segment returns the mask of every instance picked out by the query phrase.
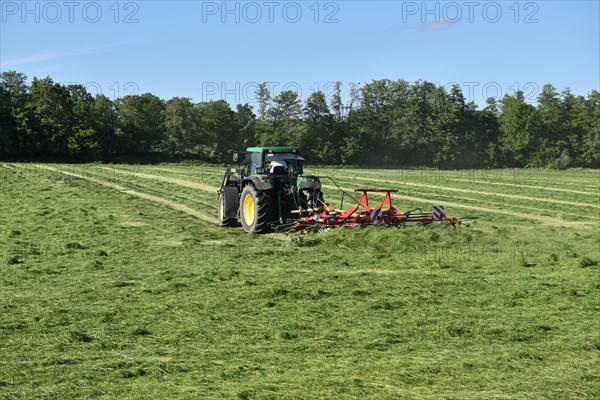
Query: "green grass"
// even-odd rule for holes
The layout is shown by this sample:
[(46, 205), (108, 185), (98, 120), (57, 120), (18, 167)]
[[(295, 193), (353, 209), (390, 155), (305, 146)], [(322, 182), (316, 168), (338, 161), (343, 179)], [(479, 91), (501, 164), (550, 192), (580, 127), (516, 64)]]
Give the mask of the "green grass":
[[(450, 215), (479, 215), (471, 227), (415, 226), (396, 229), (341, 229), (305, 236), (300, 246), (292, 245), (289, 237), (274, 234), (262, 236), (245, 235), (240, 228), (224, 229), (164, 205), (135, 196), (139, 193), (149, 194), (215, 217), (215, 193), (208, 189), (219, 184), (224, 168), (216, 166), (146, 166), (52, 165), (48, 167), (118, 185), (133, 192), (123, 193), (109, 187), (30, 164), (0, 164), (0, 399), (194, 399), (217, 398), (246, 399), (318, 398), (337, 399), (586, 399), (599, 398), (600, 301), (600, 195), (597, 171), (477, 171), (314, 169), (318, 174), (336, 176), (343, 187), (384, 186), (401, 189), (397, 208), (430, 207), (409, 198), (423, 198), (463, 205), (445, 208)], [(499, 194), (551, 200), (541, 201), (503, 197)], [(570, 207), (552, 200), (591, 205)], [(183, 180), (187, 186), (166, 182), (164, 178)], [(189, 182), (205, 185), (206, 191), (189, 187)], [(130, 174), (158, 175), (163, 181)], [(329, 186), (327, 198), (340, 200)], [(435, 190), (435, 185), (463, 190)]]

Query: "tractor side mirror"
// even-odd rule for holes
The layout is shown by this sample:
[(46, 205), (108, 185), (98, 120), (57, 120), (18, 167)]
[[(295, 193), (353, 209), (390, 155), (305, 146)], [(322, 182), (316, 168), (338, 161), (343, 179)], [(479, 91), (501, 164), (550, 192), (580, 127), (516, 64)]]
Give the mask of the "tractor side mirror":
[(238, 162), (239, 158), (239, 154), (238, 152), (234, 152), (233, 155), (233, 160), (234, 162)]

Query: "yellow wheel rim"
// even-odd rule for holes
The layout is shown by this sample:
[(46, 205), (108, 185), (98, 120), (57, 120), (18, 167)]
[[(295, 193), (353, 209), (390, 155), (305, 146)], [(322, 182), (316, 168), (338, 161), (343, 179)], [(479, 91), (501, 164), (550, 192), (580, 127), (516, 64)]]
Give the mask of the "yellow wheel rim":
[(221, 198), (219, 204), (219, 217), (222, 221), (224, 218), (224, 202), (223, 198)]
[(253, 224), (255, 217), (255, 203), (252, 195), (248, 193), (245, 197), (243, 202), (244, 222), (249, 226)]

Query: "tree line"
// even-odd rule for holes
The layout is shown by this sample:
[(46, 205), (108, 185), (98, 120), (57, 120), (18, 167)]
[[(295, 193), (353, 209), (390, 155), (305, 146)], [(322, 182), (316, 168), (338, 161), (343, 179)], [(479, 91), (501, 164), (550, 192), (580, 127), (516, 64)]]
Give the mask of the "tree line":
[(343, 101), (339, 81), (329, 99), (322, 91), (314, 92), (303, 102), (295, 91), (283, 91), (273, 96), (265, 83), (257, 86), (257, 113), (249, 104), (237, 104), (235, 110), (224, 100), (195, 103), (188, 98), (176, 97), (166, 101), (150, 93), (125, 96), (113, 101), (100, 93), (93, 97), (82, 85), (62, 85), (49, 78), (34, 78), (29, 85), (23, 73), (8, 71), (0, 74), (0, 158), (85, 161), (160, 160), (196, 159), (213, 162), (229, 162), (232, 151), (240, 149), (245, 138), (255, 145), (292, 145), (301, 147), (306, 158), (315, 163), (340, 164), (433, 166), (444, 168), (483, 167), (600, 167), (600, 92), (592, 89), (586, 97), (575, 95), (567, 89), (559, 93), (550, 83), (544, 86), (537, 99), (537, 105), (528, 104), (521, 90), (500, 99), (489, 98), (483, 110), (466, 100), (459, 86), (453, 86), (450, 90), (427, 81), (375, 80), (360, 87), (351, 84), (349, 100)]

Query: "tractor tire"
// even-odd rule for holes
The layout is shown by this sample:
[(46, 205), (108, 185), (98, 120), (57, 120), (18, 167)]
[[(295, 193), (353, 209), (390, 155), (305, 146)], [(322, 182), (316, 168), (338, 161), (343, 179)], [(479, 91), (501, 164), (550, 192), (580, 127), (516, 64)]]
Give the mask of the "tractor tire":
[(233, 227), (237, 225), (237, 219), (236, 217), (239, 204), (238, 192), (236, 188), (230, 187), (225, 187), (219, 195), (218, 200), (218, 225), (224, 227)]
[(269, 222), (271, 222), (273, 204), (269, 191), (259, 191), (252, 185), (246, 185), (243, 190), (240, 199), (240, 218), (244, 230), (248, 233), (268, 233), (270, 230)]
[(324, 202), (324, 198), (323, 193), (319, 190), (314, 191), (309, 189), (302, 190), (301, 206), (305, 209), (322, 209)]

